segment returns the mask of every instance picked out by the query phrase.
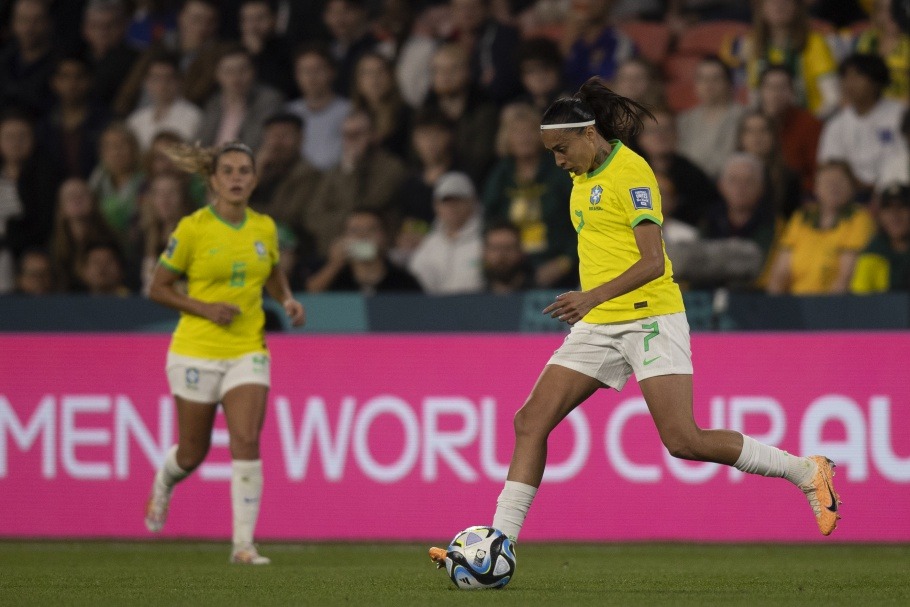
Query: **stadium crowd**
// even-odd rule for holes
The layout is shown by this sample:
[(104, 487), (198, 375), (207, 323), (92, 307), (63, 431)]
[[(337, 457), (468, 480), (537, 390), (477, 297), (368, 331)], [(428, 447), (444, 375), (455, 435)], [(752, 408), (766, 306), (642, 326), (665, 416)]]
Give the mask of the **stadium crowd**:
[(551, 102), (595, 75), (652, 110), (636, 140), (624, 142), (647, 159), (660, 184), (665, 219), (663, 233), (677, 279), (684, 288), (734, 288), (781, 294), (867, 293), (910, 289), (910, 37), (905, 17), (889, 0), (613, 0), (150, 0), (6, 0), (0, 11), (0, 294), (91, 293), (125, 295), (145, 293), (158, 257), (179, 219), (206, 203), (207, 183), (177, 171), (165, 150), (179, 141), (211, 146), (239, 139), (255, 149), (259, 181), (250, 206), (273, 217), (279, 228), (282, 267), (295, 291), (418, 291), (439, 294), (575, 287), (578, 280), (575, 236), (566, 205), (572, 181), (540, 144), (539, 117)]

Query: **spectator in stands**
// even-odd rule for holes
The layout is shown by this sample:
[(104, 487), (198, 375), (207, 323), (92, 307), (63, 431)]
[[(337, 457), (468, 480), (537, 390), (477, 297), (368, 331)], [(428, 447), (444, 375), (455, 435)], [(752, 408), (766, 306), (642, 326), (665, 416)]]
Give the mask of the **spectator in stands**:
[(533, 271), (522, 249), (520, 228), (507, 221), (498, 221), (486, 227), (483, 236), (483, 274), (486, 292), (497, 294), (510, 294), (534, 288)]
[(199, 135), (202, 144), (206, 146), (218, 146), (235, 141), (240, 141), (253, 148), (258, 147), (262, 136), (262, 127), (265, 120), (283, 107), (284, 100), (280, 92), (257, 82), (255, 69), (251, 56), (241, 45), (230, 45), (225, 48), (217, 64), (215, 76), (220, 89), (212, 95), (204, 107)]
[(429, 109), (419, 112), (415, 117), (411, 136), (412, 146), (416, 160), (415, 165), (402, 184), (395, 196), (401, 212), (401, 223), (391, 255), (398, 265), (405, 265), (416, 247), (429, 230), (435, 216), (433, 208), (433, 189), (441, 176), (450, 171), (460, 169), (454, 150), (455, 126), (441, 111)]
[(771, 65), (783, 65), (788, 67), (795, 76), (795, 87), (797, 103), (819, 117), (828, 116), (838, 105), (838, 95), (835, 59), (823, 35), (810, 28), (807, 3), (802, 0), (758, 0), (754, 5), (752, 30), (749, 34), (731, 39), (722, 52), (722, 56), (729, 65), (743, 75), (749, 89), (753, 91), (757, 90), (761, 74)]
[(180, 174), (164, 173), (150, 179), (144, 193), (140, 214), (140, 240), (135, 243), (140, 249), (132, 255), (140, 261), (139, 276), (141, 280), (141, 292), (147, 295), (155, 267), (180, 219), (192, 212), (194, 208), (187, 189), (187, 181)]
[(58, 60), (51, 81), (51, 87), (56, 97), (56, 103), (40, 123), (36, 131), (38, 146), (57, 172), (64, 176), (76, 176), (87, 178), (97, 163), (100, 134), (110, 121), (107, 109), (89, 101), (89, 92), (91, 84), (91, 75), (86, 61), (81, 55), (65, 55)]
[(765, 186), (766, 196), (774, 215), (788, 219), (800, 204), (802, 196), (799, 176), (784, 164), (776, 134), (776, 130), (772, 120), (758, 110), (752, 110), (745, 115), (738, 126), (736, 150), (752, 154), (762, 160), (765, 168)]
[(736, 148), (736, 129), (745, 112), (745, 108), (734, 100), (732, 73), (717, 57), (709, 56), (702, 59), (696, 70), (695, 79), (695, 87), (698, 105), (678, 115), (679, 152), (702, 169), (708, 176), (715, 179), (719, 176), (725, 160)]
[(910, 93), (910, 34), (901, 30), (892, 13), (892, 0), (874, 0), (874, 6), (871, 16), (871, 26), (863, 31), (857, 36), (853, 48), (854, 52), (864, 54), (877, 54), (884, 60), (889, 69), (890, 83), (884, 91), (884, 97), (907, 103)]
[(431, 68), (432, 58), (437, 48), (449, 32), (449, 8), (443, 4), (426, 4), (419, 10), (409, 33), (396, 56), (396, 80), (405, 102), (413, 108), (422, 107), (430, 90), (432, 81)]
[(893, 184), (882, 192), (880, 197), (877, 234), (858, 258), (851, 281), (851, 293), (866, 294), (893, 291), (910, 291), (910, 186), (903, 184)]
[(20, 257), (17, 270), (15, 293), (20, 295), (35, 296), (49, 295), (55, 291), (55, 283), (50, 255), (42, 248), (33, 247), (26, 250)]
[(408, 267), (427, 293), (436, 295), (480, 292), (484, 286), (482, 267), (482, 214), (474, 185), (467, 173), (451, 172), (441, 177), (434, 189), (434, 203), (436, 220), (430, 233), (423, 239), (411, 258)]
[(307, 245), (307, 254), (311, 245), (306, 234), (305, 223), (306, 208), (313, 195), (318, 189), (323, 174), (302, 157), (300, 152), (306, 128), (302, 120), (296, 114), (280, 113), (271, 117), (266, 121), (263, 133), (262, 143), (257, 151), (257, 166), (259, 173), (259, 180), (250, 200), (251, 209), (270, 215), (280, 225), (289, 228), (299, 240), (306, 239), (302, 244)]
[(36, 152), (33, 127), (26, 114), (10, 111), (0, 119), (0, 292), (7, 292), (13, 288), (15, 260), (27, 247), (45, 244), (51, 232), (54, 200), (57, 177), (52, 167), (48, 166), (41, 154)]
[(786, 165), (800, 175), (803, 192), (812, 192), (816, 165), (815, 160), (822, 126), (822, 122), (807, 110), (797, 105), (793, 83), (793, 75), (785, 65), (771, 65), (763, 72), (760, 78), (757, 99), (757, 109), (774, 121), (782, 158)]
[(847, 293), (858, 254), (867, 246), (874, 232), (874, 221), (867, 210), (855, 202), (857, 188), (856, 181), (848, 164), (842, 161), (830, 161), (820, 166), (816, 174), (814, 202), (797, 211), (789, 221), (781, 240), (780, 251), (771, 272), (768, 288), (770, 294), (818, 295)]
[(127, 41), (136, 48), (145, 49), (153, 45), (159, 44), (165, 39), (176, 35), (177, 25), (177, 18), (180, 0), (136, 0), (127, 30)]
[(903, 114), (900, 129), (904, 144), (900, 150), (886, 159), (882, 168), (880, 182), (889, 185), (894, 183), (898, 183), (910, 185), (910, 107)]
[(82, 179), (70, 178), (61, 185), (59, 190), (56, 211), (53, 216), (53, 235), (50, 242), (50, 250), (54, 266), (54, 272), (60, 283), (61, 288), (66, 291), (76, 291), (83, 288), (77, 265), (90, 244), (101, 242), (107, 243), (116, 241), (116, 235), (107, 224), (87, 183)]
[(633, 100), (649, 108), (666, 106), (666, 101), (663, 88), (662, 78), (658, 70), (652, 63), (641, 57), (632, 57), (622, 62), (618, 67), (612, 83), (612, 88), (616, 93)]
[(610, 16), (611, 0), (581, 0), (572, 2), (564, 34), (563, 47), (566, 51), (566, 74), (568, 86), (574, 91), (592, 76), (600, 76), (608, 81), (614, 78), (618, 67), (622, 62), (636, 54), (634, 43), (612, 24)]
[(343, 232), (331, 245), (326, 263), (307, 280), (307, 291), (314, 293), (326, 291), (355, 291), (365, 295), (386, 292), (421, 292), (421, 286), (411, 273), (394, 265), (388, 257), (389, 236), (384, 217), (380, 212), (372, 208), (356, 208), (348, 213), (345, 219)]
[[(710, 178), (697, 166), (679, 153), (676, 121), (672, 111), (666, 108), (655, 108), (651, 110), (653, 117), (643, 116), (643, 128), (637, 137), (636, 146), (652, 168), (658, 174), (664, 174), (673, 184), (677, 194), (676, 205), (673, 216), (695, 227), (702, 227), (706, 219), (709, 205), (719, 197), (716, 187)], [(666, 208), (663, 215), (667, 215)]]
[(529, 102), (542, 114), (558, 97), (567, 95), (563, 78), (563, 58), (556, 43), (547, 38), (539, 37), (525, 40), (518, 49), (518, 65), (520, 81), (525, 93), (519, 100)]
[(690, 243), (698, 241), (700, 237), (700, 230), (676, 217), (680, 196), (679, 192), (672, 178), (666, 173), (655, 172), (655, 177), (657, 181), (661, 198), (661, 209), (664, 219), (661, 229), (663, 239), (667, 249), (668, 256), (676, 268), (676, 261), (671, 253), (673, 248), (677, 245)]
[(823, 127), (819, 145), (817, 159), (820, 164), (832, 160), (842, 160), (847, 162), (859, 182), (861, 197), (865, 199), (874, 185), (882, 186), (882, 171), (887, 159), (902, 152), (904, 148), (899, 132), (901, 120), (905, 108), (900, 102), (882, 97), (889, 82), (888, 68), (878, 55), (856, 54), (845, 59), (840, 65), (841, 85), (844, 107), (831, 117)]
[(199, 208), (205, 205), (207, 200), (207, 185), (199, 175), (189, 175), (179, 169), (169, 155), (168, 150), (179, 144), (188, 143), (180, 135), (171, 131), (162, 131), (153, 138), (151, 145), (142, 157), (142, 169), (146, 178), (146, 184), (159, 175), (165, 174), (169, 175), (178, 174), (185, 180), (193, 208)]
[(402, 159), (406, 158), (409, 142), (409, 120), (410, 110), (403, 101), (394, 78), (394, 66), (389, 60), (376, 52), (370, 51), (361, 56), (355, 68), (352, 92), (352, 103), (355, 108), (366, 111), (372, 115), (376, 126), (376, 144)]
[(341, 156), (341, 124), (352, 108), (349, 100), (336, 94), (332, 88), (336, 70), (334, 61), (328, 50), (319, 45), (305, 46), (296, 53), (294, 62), (296, 82), (303, 96), (291, 102), (285, 107), (288, 111), (301, 117), (307, 129), (307, 137), (303, 140), (302, 154), (314, 167), (322, 171), (330, 169), (337, 165)]
[(314, 238), (317, 252), (322, 257), (328, 254), (330, 245), (343, 231), (345, 218), (352, 209), (362, 207), (377, 209), (390, 225), (397, 225), (399, 214), (394, 195), (406, 177), (406, 170), (402, 162), (393, 155), (374, 146), (375, 132), (371, 117), (363, 111), (354, 111), (343, 122), (341, 132), (343, 140), (341, 161), (338, 166), (326, 172), (318, 189), (307, 207), (305, 225)]
[(449, 40), (460, 45), (468, 52), (475, 83), (488, 99), (498, 104), (502, 104), (512, 99), (519, 91), (516, 51), (521, 40), (518, 30), (493, 18), (491, 11), (491, 0), (448, 0), (452, 13), (453, 34)]
[(100, 139), (99, 154), (100, 162), (89, 178), (89, 183), (94, 195), (98, 200), (102, 215), (124, 244), (131, 238), (137, 211), (139, 194), (144, 183), (144, 177), (141, 171), (139, 144), (131, 130), (124, 123), (113, 123), (104, 130)]
[(14, 106), (37, 112), (43, 112), (49, 109), (52, 98), (48, 84), (49, 79), (55, 66), (54, 50), (51, 36), (52, 25), (47, 2), (40, 0), (14, 0), (10, 24), (11, 37), (0, 52), (0, 108), (8, 108)]
[(574, 285), (578, 281), (577, 268), (577, 242), (575, 230), (566, 212), (566, 202), (571, 194), (572, 182), (567, 172), (559, 168), (547, 155), (540, 138), (540, 115), (532, 106), (525, 104), (513, 104), (504, 108), (497, 138), (497, 152), (501, 159), (493, 168), (483, 191), (483, 204), (486, 221), (509, 220), (520, 229), (522, 249), (534, 269), (533, 283), (540, 288)]
[(137, 138), (143, 151), (148, 149), (156, 135), (163, 131), (173, 131), (185, 141), (192, 141), (197, 137), (202, 119), (202, 112), (197, 106), (180, 96), (181, 86), (181, 75), (177, 56), (171, 53), (163, 52), (147, 61), (147, 70), (144, 80), (144, 94), (149, 103), (130, 114), (127, 123)]
[(177, 20), (177, 35), (172, 38), (163, 38), (161, 43), (150, 46), (135, 64), (129, 76), (120, 91), (114, 105), (115, 113), (125, 117), (139, 105), (145, 105), (146, 100), (141, 99), (141, 91), (149, 60), (166, 51), (177, 55), (182, 78), (182, 97), (198, 106), (202, 106), (215, 88), (215, 68), (221, 52), (217, 37), (220, 5), (214, 0), (186, 0), (181, 7)]
[(82, 35), (85, 45), (86, 55), (90, 62), (93, 75), (91, 94), (93, 101), (107, 108), (112, 104), (139, 56), (139, 52), (127, 43), (126, 36), (128, 21), (127, 9), (123, 0), (89, 0), (86, 6), (82, 23)]
[(91, 243), (84, 252), (79, 262), (79, 273), (88, 295), (125, 297), (130, 295), (130, 290), (124, 283), (124, 260), (117, 246), (111, 243)]
[(277, 34), (277, 16), (275, 10), (275, 3), (271, 0), (243, 0), (240, 5), (239, 14), (239, 41), (251, 56), (260, 82), (279, 91), (287, 98), (292, 98), (297, 92), (293, 76), (292, 53), (285, 39)]
[(497, 111), (495, 106), (485, 100), (479, 90), (472, 85), (469, 57), (462, 47), (450, 43), (442, 46), (434, 53), (432, 61), (432, 87), (424, 107), (441, 110), (456, 126), (456, 154), (473, 180), (479, 184), (483, 181), (493, 161), (494, 142), (497, 125)]
[(355, 68), (361, 56), (375, 48), (378, 41), (370, 30), (368, 21), (367, 2), (363, 0), (327, 0), (323, 14), (323, 20), (330, 34), (330, 51), (337, 67), (337, 73), (334, 83), (335, 92), (347, 98), (351, 95)]
[(762, 274), (775, 238), (777, 227), (775, 219), (766, 200), (764, 185), (765, 170), (761, 160), (748, 153), (738, 152), (729, 156), (724, 164), (718, 184), (721, 199), (714, 207), (710, 214), (703, 234), (709, 246), (698, 249), (702, 256), (694, 260), (690, 259), (686, 265), (691, 271), (690, 275), (680, 277), (697, 287), (728, 286), (742, 288), (753, 286), (756, 280), (762, 282)]

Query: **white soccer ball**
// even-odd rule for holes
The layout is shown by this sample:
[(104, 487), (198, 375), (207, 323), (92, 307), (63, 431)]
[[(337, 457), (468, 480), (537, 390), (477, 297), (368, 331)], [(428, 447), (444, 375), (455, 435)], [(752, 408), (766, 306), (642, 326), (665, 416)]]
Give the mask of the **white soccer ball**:
[(450, 578), (459, 589), (478, 589), (501, 588), (508, 584), (516, 570), (516, 559), (513, 542), (501, 531), (488, 526), (475, 526), (458, 533), (447, 548), (446, 569)]

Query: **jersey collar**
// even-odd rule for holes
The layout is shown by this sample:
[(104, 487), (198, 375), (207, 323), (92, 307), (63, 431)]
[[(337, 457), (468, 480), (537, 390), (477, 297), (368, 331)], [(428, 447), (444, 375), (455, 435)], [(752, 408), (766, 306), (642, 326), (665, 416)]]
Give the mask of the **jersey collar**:
[(248, 213), (246, 209), (244, 211), (244, 217), (242, 221), (238, 224), (232, 223), (226, 220), (218, 214), (213, 205), (209, 203), (208, 208), (215, 218), (232, 229), (239, 230), (243, 228), (248, 218)]
[(622, 146), (622, 142), (614, 139), (609, 141), (612, 147), (611, 152), (601, 165), (593, 171), (586, 174), (586, 178), (592, 178), (600, 174), (605, 170)]

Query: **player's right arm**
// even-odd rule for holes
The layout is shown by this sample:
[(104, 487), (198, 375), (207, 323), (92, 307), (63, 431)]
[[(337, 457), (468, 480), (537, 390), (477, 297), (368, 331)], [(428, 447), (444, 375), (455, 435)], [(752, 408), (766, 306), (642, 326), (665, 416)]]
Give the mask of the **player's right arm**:
[(175, 286), (181, 276), (187, 273), (192, 263), (195, 237), (195, 231), (190, 217), (181, 220), (170, 239), (167, 248), (162, 254), (154, 273), (149, 291), (149, 298), (158, 303), (185, 313), (203, 317), (219, 325), (228, 325), (241, 310), (237, 305), (221, 302), (205, 302), (182, 293)]
[(176, 289), (176, 283), (181, 275), (159, 263), (155, 270), (149, 292), (149, 297), (152, 301), (182, 312), (203, 317), (219, 325), (228, 325), (240, 311), (239, 307), (233, 304), (218, 302), (206, 302), (187, 296)]

